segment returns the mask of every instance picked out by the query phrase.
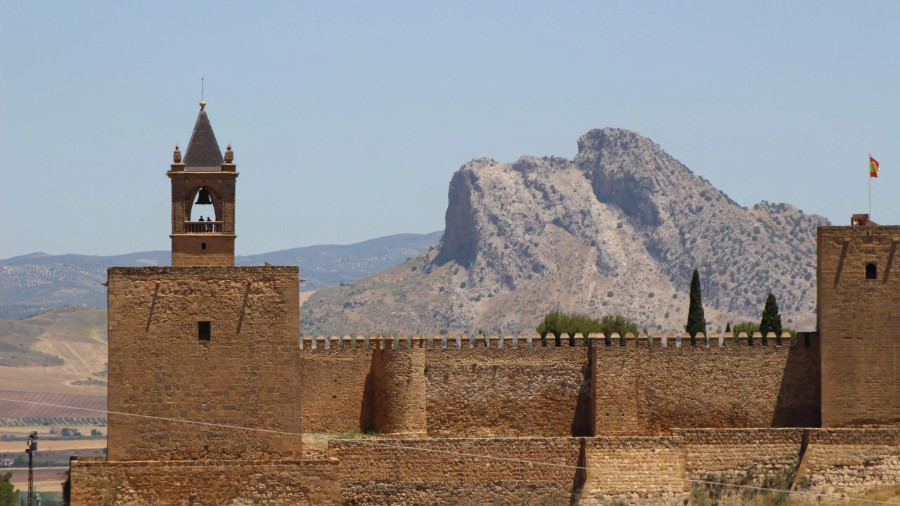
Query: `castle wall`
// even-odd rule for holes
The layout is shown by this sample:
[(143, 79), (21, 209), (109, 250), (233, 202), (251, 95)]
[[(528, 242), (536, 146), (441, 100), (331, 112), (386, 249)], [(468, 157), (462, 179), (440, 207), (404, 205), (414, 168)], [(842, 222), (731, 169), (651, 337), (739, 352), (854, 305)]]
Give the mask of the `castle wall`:
[[(528, 438), (520, 439), (386, 439), (355, 441), (329, 441), (329, 456), (339, 459), (342, 501), (351, 504), (569, 504), (574, 490), (579, 490), (584, 478), (576, 469), (581, 453), (580, 440), (575, 438)], [(526, 461), (553, 463), (558, 467), (532, 465)], [(483, 459), (476, 455), (489, 455), (509, 460)]]
[[(797, 468), (793, 489), (809, 493), (846, 494), (852, 496), (875, 487), (895, 485), (900, 459), (900, 429), (686, 429), (673, 431), (673, 436), (644, 437), (445, 439), (401, 439), (329, 440), (327, 461), (226, 461), (108, 462), (100, 458), (80, 458), (71, 463), (73, 504), (303, 504), (509, 504), (514, 503), (547, 504), (569, 503), (574, 498), (588, 503), (681, 504), (698, 485), (687, 480), (706, 480), (743, 485), (787, 487), (789, 483), (770, 478), (789, 479)], [(744, 490), (724, 487), (726, 493), (740, 498)], [(805, 433), (809, 442), (802, 460)]]
[(145, 462), (108, 462), (102, 459), (79, 458), (70, 464), (72, 491), (71, 502), (72, 506), (99, 506), (121, 504), (141, 506), (192, 505), (196, 506), (234, 504), (302, 505), (341, 504), (340, 483), (336, 476), (339, 463), (335, 461), (287, 461)]
[(685, 475), (692, 479), (731, 483), (740, 483), (763, 487), (766, 477), (787, 477), (799, 463), (805, 429), (786, 428), (788, 429), (674, 429), (673, 434), (681, 439), (684, 452), (685, 466)]
[(692, 347), (688, 338), (677, 341), (668, 338), (664, 349), (660, 340), (626, 339), (623, 347), (616, 338), (610, 346), (596, 345), (591, 347), (595, 395), (596, 435), (628, 435), (665, 433), (673, 427), (768, 427), (817, 426), (819, 422), (819, 352), (814, 338), (808, 348), (801, 337), (797, 346), (777, 345), (771, 337), (767, 346), (762, 346), (758, 337), (750, 347), (746, 339), (737, 344), (732, 337), (723, 338), (721, 347), (717, 337), (712, 337), (709, 347), (702, 338)]
[(798, 473), (798, 481), (801, 489), (817, 492), (832, 493), (836, 491), (850, 495), (874, 488), (897, 485), (900, 466), (900, 429), (874, 429), (856, 428), (854, 429), (822, 429), (809, 431), (809, 443), (804, 461)]
[[(893, 265), (900, 236), (900, 226), (853, 226), (849, 227), (819, 227), (817, 237), (818, 245), (817, 282), (819, 331), (822, 338), (822, 421), (824, 427), (834, 427), (873, 424), (900, 425), (900, 309), (900, 280), (897, 275), (897, 266)], [(873, 265), (875, 277), (867, 279), (867, 264)]]
[(765, 347), (757, 336), (752, 346), (744, 339), (711, 337), (710, 346), (702, 338), (695, 346), (672, 339), (662, 340), (641, 338), (612, 339), (609, 346), (602, 337), (592, 337), (588, 348), (580, 337), (571, 347), (565, 338), (558, 347), (552, 338), (528, 348), (526, 338), (505, 337), (502, 348), (498, 339), (479, 337), (442, 340), (441, 336), (398, 340), (399, 349), (381, 349), (381, 337), (369, 339), (370, 350), (361, 338), (354, 349), (347, 340), (321, 338), (313, 349), (311, 338), (304, 338), (304, 381), (302, 387), (305, 408), (304, 419), (310, 432), (340, 432), (371, 429), (383, 433), (414, 433), (426, 430), (430, 436), (468, 437), (660, 435), (675, 427), (766, 427), (817, 426), (819, 422), (819, 351), (816, 336), (800, 335), (797, 346), (778, 345), (773, 337)]
[(587, 469), (582, 498), (585, 502), (605, 504), (623, 498), (638, 499), (638, 504), (683, 504), (690, 490), (689, 483), (683, 479), (685, 475), (685, 457), (681, 439), (677, 437), (598, 437), (585, 439), (584, 465)]
[(475, 347), (471, 347), (471, 341), (462, 341), (458, 350), (454, 341), (445, 350), (439, 346), (427, 351), (426, 373), (427, 425), (429, 435), (458, 437), (525, 436), (553, 437), (591, 435), (589, 408), (587, 368), (587, 349), (583, 345), (576, 347), (524, 347), (524, 336), (517, 347), (513, 347), (510, 338), (506, 348), (499, 348), (495, 339), (488, 348), (485, 339), (475, 340)]
[(302, 422), (305, 431), (309, 433), (321, 433), (352, 432), (374, 429), (372, 406), (374, 391), (374, 355), (378, 350), (364, 348), (364, 343), (355, 348), (340, 348), (336, 346), (326, 349), (324, 343), (317, 349), (310, 349), (311, 339), (306, 339), (301, 359)]
[[(229, 268), (203, 267), (165, 268), (112, 268), (108, 270), (109, 316), (109, 385), (108, 460), (280, 459), (300, 456), (300, 435), (301, 430), (299, 358), (298, 273), (297, 267), (251, 267)], [(266, 429), (277, 433), (208, 426), (202, 423), (219, 424)], [(200, 322), (210, 322), (210, 340), (200, 339)], [(118, 413), (133, 413), (146, 418), (127, 416)], [(183, 423), (176, 420), (189, 420), (200, 423)]]

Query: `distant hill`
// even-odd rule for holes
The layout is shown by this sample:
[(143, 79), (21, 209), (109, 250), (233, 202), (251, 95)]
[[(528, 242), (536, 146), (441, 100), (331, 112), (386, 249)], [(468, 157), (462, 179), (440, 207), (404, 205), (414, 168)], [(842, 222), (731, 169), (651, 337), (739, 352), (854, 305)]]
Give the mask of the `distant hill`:
[[(22, 318), (65, 305), (85, 305), (97, 308), (106, 308), (106, 291), (102, 285), (106, 278), (106, 269), (111, 266), (142, 266), (169, 265), (171, 254), (167, 251), (152, 251), (113, 256), (53, 255), (37, 253), (0, 260), (0, 318), (9, 319)], [(401, 234), (383, 237), (349, 245), (330, 245), (312, 246), (247, 256), (236, 256), (237, 265), (263, 265), (265, 261), (275, 265), (299, 265), (302, 278), (307, 279), (300, 289), (309, 291), (346, 282), (383, 270), (427, 250), (439, 241), (442, 231), (426, 234)]]
[(105, 395), (106, 390), (107, 334), (106, 310), (82, 306), (66, 306), (20, 320), (0, 320), (0, 375), (3, 379), (0, 389), (10, 391), (48, 392), (62, 394)]
[(806, 214), (791, 205), (762, 202), (749, 209), (740, 206), (646, 138), (626, 130), (609, 128), (590, 131), (578, 140), (578, 153), (575, 159), (523, 157), (511, 164), (484, 158), (468, 162), (451, 178), (444, 238), (437, 248), (369, 277), (319, 290), (300, 308), (304, 333), (336, 334), (386, 332), (531, 332), (549, 310), (577, 311), (594, 316), (622, 313), (650, 331), (682, 331), (686, 320), (689, 283), (693, 269), (699, 269), (709, 331), (721, 331), (729, 321), (758, 320), (767, 292), (775, 293), (785, 325), (802, 331), (815, 328), (816, 227), (829, 224), (824, 217)]

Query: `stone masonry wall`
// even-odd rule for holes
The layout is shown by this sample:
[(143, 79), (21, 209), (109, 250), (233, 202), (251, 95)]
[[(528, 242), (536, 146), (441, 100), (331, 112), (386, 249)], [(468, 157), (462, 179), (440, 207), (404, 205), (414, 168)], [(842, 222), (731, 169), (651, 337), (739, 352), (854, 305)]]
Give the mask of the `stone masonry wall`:
[(462, 341), (462, 347), (434, 348), (427, 351), (425, 368), (428, 435), (461, 437), (522, 436), (554, 437), (591, 435), (588, 394), (590, 390), (587, 366), (587, 350), (583, 345), (576, 347), (512, 347), (511, 340), (505, 348), (498, 348), (496, 339), (489, 348), (485, 339), (476, 339), (473, 348), (470, 341)]
[[(639, 435), (661, 435), (676, 427), (764, 427), (817, 426), (819, 422), (819, 351), (816, 337), (800, 335), (797, 346), (777, 345), (774, 338), (764, 347), (756, 336), (751, 347), (747, 340), (712, 336), (708, 348), (704, 338), (692, 347), (687, 340), (638, 338), (614, 339), (606, 346), (604, 337), (592, 337), (590, 347), (584, 347), (584, 339), (562, 339), (558, 348), (550, 338), (544, 348), (537, 339), (530, 348), (526, 337), (500, 339), (480, 336), (446, 340), (416, 336), (387, 345), (379, 336), (370, 337), (368, 350), (364, 339), (304, 338), (302, 394), (305, 406), (304, 419), (311, 432), (339, 432), (370, 429), (385, 433), (422, 432), (443, 437)], [(384, 353), (394, 353), (407, 357), (392, 374), (384, 374)], [(390, 423), (372, 413), (389, 410), (404, 422)], [(424, 414), (421, 407), (421, 375), (424, 379)], [(397, 351), (379, 348), (397, 346)]]
[(680, 437), (599, 437), (586, 439), (584, 466), (588, 469), (582, 497), (584, 503), (596, 503), (607, 504), (614, 501), (642, 504), (683, 504), (689, 495), (690, 485), (685, 479), (685, 457)]
[[(825, 427), (864, 425), (900, 425), (900, 300), (900, 280), (895, 260), (900, 234), (900, 226), (854, 226), (850, 227), (819, 227), (818, 232), (817, 292), (818, 296), (818, 321), (822, 342), (822, 422)], [(870, 269), (871, 280), (867, 278), (867, 264)]]
[(900, 429), (872, 429), (856, 428), (854, 429), (818, 429), (809, 431), (809, 442), (805, 457), (798, 472), (798, 483), (803, 485), (801, 489), (832, 494), (839, 493), (852, 495), (868, 489), (897, 485), (900, 481)]
[(311, 350), (307, 340), (302, 354), (300, 371), (301, 379), (303, 428), (307, 433), (350, 432), (374, 429), (372, 407), (374, 391), (373, 356), (378, 350), (363, 348), (340, 348), (336, 346), (329, 349), (322, 348)]
[(511, 338), (504, 349), (497, 348), (498, 342), (482, 336), (460, 341), (459, 349), (453, 340), (442, 349), (440, 336), (435, 336), (431, 343), (419, 336), (393, 340), (373, 335), (367, 342), (360, 336), (353, 345), (349, 336), (345, 339), (304, 337), (302, 397), (304, 408), (304, 426), (307, 432), (346, 432), (372, 429), (380, 433), (426, 433), (444, 437), (535, 436), (546, 437), (578, 435), (590, 435), (589, 386), (585, 377), (587, 352), (586, 347), (525, 347), (526, 339), (522, 338), (520, 347), (513, 347)]
[(195, 266), (208, 266), (229, 267), (234, 266), (234, 250), (235, 236), (230, 236), (214, 234), (178, 235), (172, 237), (172, 265), (176, 267)]
[(108, 462), (101, 459), (79, 458), (71, 463), (72, 496), (71, 501), (72, 506), (100, 506), (124, 504), (139, 506), (163, 506), (172, 505), (215, 506), (227, 504), (307, 505), (341, 504), (340, 483), (336, 475), (338, 466), (336, 461), (227, 461), (205, 462)]
[[(110, 460), (280, 459), (300, 456), (301, 432), (299, 359), (298, 274), (297, 267), (173, 268), (110, 268), (109, 273), (109, 384), (108, 455)], [(266, 429), (287, 434), (241, 430), (172, 421), (181, 420)], [(200, 339), (198, 322), (210, 321), (211, 335), (208, 341)], [(153, 418), (126, 416), (116, 413), (131, 413)]]
[[(688, 480), (707, 480), (727, 484), (789, 488), (806, 494), (796, 496), (800, 500), (816, 498), (808, 493), (844, 494), (852, 496), (873, 487), (896, 485), (900, 471), (900, 429), (761, 429), (675, 429), (672, 436), (630, 437), (475, 439), (403, 439), (329, 440), (329, 456), (339, 459), (342, 499), (345, 504), (409, 503), (414, 504), (563, 504), (577, 501), (581, 504), (685, 504), (696, 485)], [(737, 501), (744, 495), (744, 489), (723, 486), (720, 490)]]
[(409, 348), (407, 340), (400, 340), (397, 346), (379, 350), (375, 354), (374, 368), (375, 392), (373, 403), (373, 427), (377, 432), (395, 434), (413, 434), (424, 435), (426, 430), (426, 415), (425, 386), (426, 357), (421, 340), (416, 340), (416, 346)]
[(799, 465), (805, 429), (787, 429), (674, 429), (673, 434), (681, 438), (684, 454), (686, 475), (692, 479), (744, 484), (762, 486), (767, 476), (788, 476), (793, 468)]
[(779, 347), (771, 337), (766, 347), (757, 336), (749, 346), (746, 338), (737, 343), (732, 337), (712, 337), (709, 347), (701, 337), (693, 347), (688, 338), (674, 339), (625, 339), (624, 346), (615, 338), (610, 346), (595, 345), (591, 347), (595, 395), (596, 435), (619, 435), (662, 434), (675, 427), (782, 427), (819, 425), (819, 352), (815, 338), (807, 348), (802, 335), (797, 346), (788, 346), (789, 338)]
[[(329, 441), (329, 455), (339, 460), (343, 504), (569, 504), (575, 492), (580, 493), (584, 474), (568, 466), (577, 466), (581, 453), (581, 440), (576, 438), (527, 438), (523, 439), (387, 439), (353, 441)], [(510, 460), (483, 459), (476, 455), (489, 455)], [(534, 465), (523, 461), (550, 463), (558, 467)]]

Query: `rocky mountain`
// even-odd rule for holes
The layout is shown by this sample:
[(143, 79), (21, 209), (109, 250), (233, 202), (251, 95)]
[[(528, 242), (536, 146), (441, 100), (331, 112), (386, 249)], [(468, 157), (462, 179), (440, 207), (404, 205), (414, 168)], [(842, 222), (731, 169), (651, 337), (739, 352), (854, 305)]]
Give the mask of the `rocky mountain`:
[(758, 320), (767, 292), (776, 294), (785, 326), (803, 330), (815, 327), (815, 231), (828, 220), (818, 215), (808, 215), (790, 205), (763, 202), (749, 209), (743, 208), (646, 138), (631, 131), (609, 128), (590, 131), (578, 140), (578, 153), (574, 159), (523, 157), (511, 164), (485, 158), (473, 160), (458, 169), (450, 183), (445, 235), (438, 247), (380, 273), (340, 286), (319, 290), (301, 309), (302, 332), (335, 334), (385, 332), (530, 332), (549, 310), (577, 311), (595, 316), (622, 313), (650, 331), (682, 331), (687, 314), (689, 281), (694, 268), (699, 269), (709, 331), (721, 330), (728, 321)]
[[(106, 279), (106, 269), (111, 266), (142, 266), (169, 265), (171, 255), (169, 251), (153, 251), (114, 256), (64, 255), (54, 256), (38, 253), (0, 260), (0, 318), (21, 318), (66, 305), (86, 305), (97, 308), (106, 308), (106, 291), (102, 284)], [(426, 234), (401, 234), (383, 237), (349, 245), (326, 245), (297, 248), (249, 256), (236, 256), (237, 265), (262, 265), (267, 261), (275, 265), (301, 265), (301, 276), (307, 280), (301, 288), (308, 291), (353, 280), (382, 270), (415, 256), (433, 246), (439, 241), (442, 231)]]

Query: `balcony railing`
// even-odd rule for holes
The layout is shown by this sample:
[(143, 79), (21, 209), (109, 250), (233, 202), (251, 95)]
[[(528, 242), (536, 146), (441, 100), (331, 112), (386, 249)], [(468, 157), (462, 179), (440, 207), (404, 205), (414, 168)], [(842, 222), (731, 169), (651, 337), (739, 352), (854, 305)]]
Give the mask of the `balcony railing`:
[(207, 233), (222, 233), (224, 229), (222, 221), (188, 221), (184, 223), (184, 229), (185, 233), (192, 233), (196, 234)]

